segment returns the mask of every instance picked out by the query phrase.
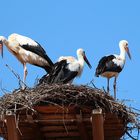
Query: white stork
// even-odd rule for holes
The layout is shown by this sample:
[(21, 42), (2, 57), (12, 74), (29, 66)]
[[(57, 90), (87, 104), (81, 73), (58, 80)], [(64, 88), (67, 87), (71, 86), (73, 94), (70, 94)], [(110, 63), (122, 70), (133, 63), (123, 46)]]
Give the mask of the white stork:
[(24, 70), (23, 82), (25, 82), (27, 74), (27, 70), (26, 63), (30, 63), (30, 64), (38, 66), (43, 68), (49, 73), (54, 65), (50, 58), (48, 57), (45, 51), (41, 46), (40, 44), (30, 38), (14, 33), (8, 37), (8, 41), (5, 37), (1, 36), (0, 37), (0, 50), (3, 57), (3, 44), (7, 47), (10, 52), (23, 64)]
[(125, 40), (121, 40), (119, 43), (120, 51), (120, 55), (115, 55), (117, 54), (102, 57), (100, 60), (98, 65), (96, 69), (96, 70), (95, 74), (98, 78), (99, 76), (100, 75), (107, 78), (107, 91), (109, 94), (109, 82), (110, 78), (114, 77), (114, 86), (113, 84), (114, 90), (114, 97), (116, 100), (116, 82), (118, 75), (122, 70), (125, 64), (125, 53), (126, 51), (128, 55), (131, 60), (131, 57), (128, 46), (128, 42)]
[(85, 61), (89, 67), (90, 69), (91, 67), (91, 66), (85, 54), (85, 51), (81, 48), (77, 50), (77, 57), (78, 59), (75, 58), (71, 56), (61, 56), (58, 60), (58, 62), (56, 62), (54, 68), (52, 72), (45, 77), (47, 78), (46, 82), (50, 84), (55, 83), (61, 83), (63, 84), (68, 83), (72, 83), (72, 81), (73, 81), (75, 77), (77, 77), (81, 76), (83, 70), (84, 64)]

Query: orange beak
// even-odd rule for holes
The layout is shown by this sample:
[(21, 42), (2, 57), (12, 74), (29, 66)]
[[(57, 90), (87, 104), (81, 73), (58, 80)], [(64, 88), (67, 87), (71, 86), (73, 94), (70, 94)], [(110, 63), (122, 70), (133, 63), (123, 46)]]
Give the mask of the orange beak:
[(0, 52), (3, 58), (3, 44), (1, 40), (0, 42)]
[(128, 56), (130, 59), (131, 61), (131, 53), (130, 55), (129, 48), (127, 47), (125, 47), (126, 53), (127, 51)]

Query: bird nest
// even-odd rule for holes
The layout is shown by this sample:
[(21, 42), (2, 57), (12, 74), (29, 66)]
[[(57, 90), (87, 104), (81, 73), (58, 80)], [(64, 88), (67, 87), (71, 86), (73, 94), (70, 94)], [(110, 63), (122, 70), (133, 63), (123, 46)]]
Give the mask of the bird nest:
[(13, 91), (13, 93), (9, 94), (8, 93), (4, 95), (4, 96), (0, 98), (0, 114), (7, 114), (5, 113), (11, 111), (15, 113), (18, 111), (25, 110), (30, 110), (34, 112), (35, 112), (34, 107), (39, 105), (53, 105), (62, 107), (67, 106), (75, 106), (80, 108), (84, 108), (84, 107), (92, 109), (102, 108), (103, 112), (108, 113), (113, 113), (120, 117), (121, 117), (125, 120), (126, 124), (132, 124), (130, 128), (139, 128), (139, 117), (140, 115), (127, 106), (122, 102), (116, 101), (109, 95), (104, 91), (99, 89), (81, 85), (81, 86), (76, 85), (64, 84), (58, 84), (48, 85), (44, 83), (33, 88), (28, 88), (24, 90), (20, 90), (20, 89)]
[(62, 106), (63, 108), (64, 105), (71, 106), (73, 105), (82, 108), (82, 107), (86, 107), (94, 109), (101, 108), (105, 111), (104, 112), (116, 113), (116, 115), (123, 117), (129, 122), (134, 121), (134, 119), (135, 113), (131, 111), (131, 109), (125, 106), (122, 102), (118, 102), (114, 100), (114, 98), (109, 95), (104, 91), (99, 89), (81, 85), (81, 86), (65, 84), (62, 85), (58, 84), (49, 85), (45, 84), (40, 85), (33, 88), (29, 88), (24, 90), (19, 90), (21, 89), (16, 90), (11, 94), (5, 94), (4, 96), (0, 98), (0, 112), (1, 114), (5, 114), (7, 110), (17, 112), (15, 111), (26, 109), (33, 110), (34, 106), (39, 105), (55, 105)]

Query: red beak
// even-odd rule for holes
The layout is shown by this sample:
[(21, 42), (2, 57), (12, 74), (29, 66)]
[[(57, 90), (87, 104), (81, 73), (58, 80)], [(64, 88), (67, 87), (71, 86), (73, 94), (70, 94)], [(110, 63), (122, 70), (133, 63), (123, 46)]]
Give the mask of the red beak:
[(0, 52), (3, 58), (3, 44), (0, 40)]
[(125, 49), (130, 59), (131, 59), (131, 55), (129, 51), (129, 48), (127, 47), (125, 47)]

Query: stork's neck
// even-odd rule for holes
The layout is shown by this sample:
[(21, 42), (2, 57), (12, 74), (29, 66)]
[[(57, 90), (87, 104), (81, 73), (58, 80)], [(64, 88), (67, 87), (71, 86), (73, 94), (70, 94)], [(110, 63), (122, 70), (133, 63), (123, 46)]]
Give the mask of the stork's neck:
[(78, 61), (81, 67), (83, 68), (84, 64), (84, 60), (83, 56), (79, 55), (76, 57), (78, 57)]
[(124, 47), (120, 47), (120, 58), (124, 60), (125, 60), (125, 51)]
[(78, 76), (81, 76), (83, 70), (84, 64), (84, 60), (83, 56), (79, 55), (77, 55), (78, 57), (78, 63), (80, 64), (79, 73), (78, 71)]

